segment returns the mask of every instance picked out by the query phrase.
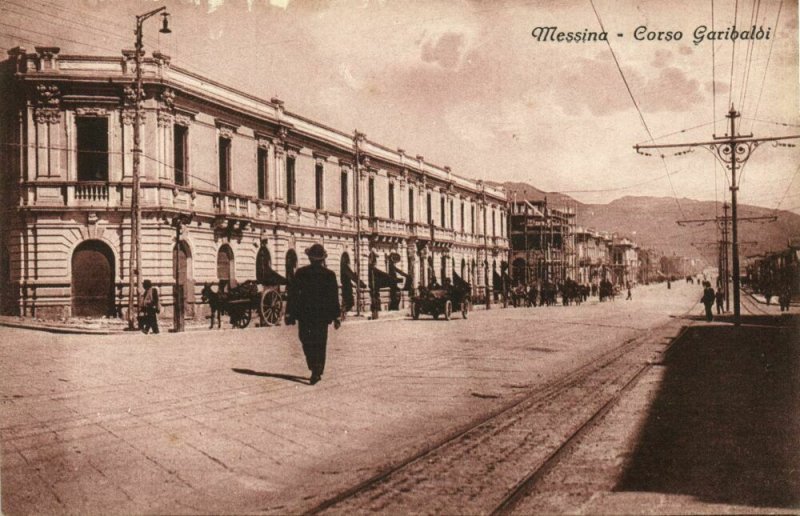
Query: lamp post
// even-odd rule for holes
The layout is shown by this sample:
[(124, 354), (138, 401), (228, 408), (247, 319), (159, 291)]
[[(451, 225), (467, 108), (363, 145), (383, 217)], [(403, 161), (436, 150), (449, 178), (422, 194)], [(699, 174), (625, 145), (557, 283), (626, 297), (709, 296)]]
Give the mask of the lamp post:
[(160, 12), (162, 16), (162, 27), (159, 32), (167, 34), (171, 32), (168, 26), (168, 14), (165, 6), (156, 9), (136, 17), (135, 41), (135, 103), (134, 108), (132, 189), (131, 202), (131, 215), (132, 223), (129, 268), (128, 330), (136, 329), (136, 317), (140, 291), (142, 287), (141, 266), (141, 236), (140, 232), (141, 220), (140, 193), (140, 178), (141, 138), (140, 132), (141, 116), (141, 106), (143, 95), (143, 86), (141, 64), (143, 49), (143, 22)]

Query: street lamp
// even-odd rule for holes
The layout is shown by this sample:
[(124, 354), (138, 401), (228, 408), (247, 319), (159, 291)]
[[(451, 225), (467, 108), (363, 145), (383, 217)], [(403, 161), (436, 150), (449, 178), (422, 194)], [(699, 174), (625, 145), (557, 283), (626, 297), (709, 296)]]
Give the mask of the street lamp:
[(133, 174), (131, 204), (131, 213), (132, 223), (129, 268), (128, 330), (136, 329), (136, 317), (140, 291), (142, 287), (141, 266), (141, 236), (140, 232), (141, 220), (140, 193), (140, 179), (141, 137), (140, 133), (141, 115), (141, 105), (143, 93), (141, 62), (143, 51), (143, 22), (156, 14), (162, 13), (162, 27), (159, 32), (167, 34), (172, 32), (168, 26), (168, 15), (165, 5), (144, 14), (136, 16), (135, 43), (135, 90), (134, 123), (133, 134), (134, 138), (133, 149)]

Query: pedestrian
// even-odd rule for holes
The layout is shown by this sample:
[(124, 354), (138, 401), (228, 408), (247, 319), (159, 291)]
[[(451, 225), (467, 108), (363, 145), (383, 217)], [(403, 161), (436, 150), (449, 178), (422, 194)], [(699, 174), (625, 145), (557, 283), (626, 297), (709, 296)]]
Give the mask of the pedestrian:
[(314, 385), (320, 381), (325, 368), (328, 325), (333, 322), (335, 330), (341, 326), (337, 281), (335, 274), (323, 265), (327, 254), (322, 244), (315, 244), (305, 250), (311, 264), (297, 270), (289, 286), (287, 309), (285, 319), (287, 326), (298, 322), (298, 332), (308, 367), (311, 372), (310, 384)]
[(764, 295), (766, 302), (767, 305), (769, 306), (771, 302), (771, 299), (773, 295), (772, 290), (770, 286), (767, 286), (764, 290)]
[(715, 301), (715, 294), (714, 290), (711, 286), (710, 282), (706, 281), (704, 284), (704, 293), (700, 301), (704, 304), (705, 310), (706, 321), (709, 322), (713, 321), (712, 307)]
[(632, 300), (632, 294), (630, 284), (628, 284), (627, 289), (627, 295), (626, 300)]
[(718, 289), (715, 295), (716, 303), (717, 314), (719, 315), (722, 314), (723, 310), (724, 295), (723, 291)]
[(142, 332), (146, 334), (151, 330), (155, 334), (159, 334), (158, 318), (157, 316), (161, 310), (158, 289), (152, 285), (150, 280), (143, 280), (144, 293), (140, 307), (140, 328)]
[(779, 301), (781, 312), (788, 312), (790, 307), (791, 301), (791, 287), (787, 286), (784, 286), (781, 291), (779, 295)]

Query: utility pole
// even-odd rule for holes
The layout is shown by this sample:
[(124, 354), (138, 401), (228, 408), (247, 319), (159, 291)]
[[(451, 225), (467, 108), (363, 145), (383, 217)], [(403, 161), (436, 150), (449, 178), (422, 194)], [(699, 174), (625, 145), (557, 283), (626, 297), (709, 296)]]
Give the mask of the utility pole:
[[(727, 214), (730, 207), (727, 202), (723, 202), (723, 216), (718, 216), (714, 218), (704, 219), (686, 219), (676, 221), (678, 225), (703, 224), (711, 222), (717, 223), (721, 233), (721, 237), (718, 243), (719, 247), (718, 268), (720, 276), (720, 282), (724, 291), (726, 306), (726, 311), (730, 311), (730, 283), (731, 279), (730, 270), (730, 263), (728, 257), (728, 248), (731, 242), (728, 240), (729, 230), (729, 224), (733, 218)], [(750, 217), (739, 217), (737, 222), (773, 222), (777, 220), (777, 216), (754, 216)]]
[(733, 103), (726, 117), (730, 120), (730, 133), (720, 137), (712, 135), (712, 141), (694, 142), (679, 144), (663, 144), (635, 145), (634, 148), (639, 154), (650, 155), (641, 149), (657, 149), (687, 147), (703, 147), (711, 151), (731, 172), (731, 182), (730, 186), (731, 198), (732, 228), (732, 251), (734, 314), (734, 322), (737, 327), (741, 323), (740, 308), (740, 285), (738, 227), (737, 219), (738, 211), (737, 197), (738, 187), (736, 181), (737, 168), (745, 164), (755, 149), (762, 143), (771, 141), (776, 142), (783, 140), (800, 138), (800, 135), (793, 135), (777, 137), (754, 138), (752, 134), (746, 135), (738, 135), (736, 131), (736, 119), (741, 116), (734, 108)]
[(360, 256), (361, 234), (360, 193), (361, 183), (360, 160), (361, 162), (360, 149), (360, 143), (365, 140), (366, 135), (356, 130), (353, 138), (355, 154), (354, 171), (355, 178), (353, 182), (355, 189), (355, 203), (356, 238), (354, 250), (355, 259), (356, 291), (356, 315), (361, 316), (362, 294), (360, 285), (361, 283), (361, 261)]
[(143, 48), (143, 22), (161, 12), (163, 21), (160, 33), (171, 34), (168, 24), (168, 15), (165, 5), (144, 14), (136, 16), (135, 41), (135, 103), (134, 110), (132, 190), (131, 201), (131, 243), (129, 261), (128, 330), (136, 330), (136, 325), (140, 292), (142, 288), (141, 229), (140, 183), (141, 143), (141, 126), (143, 91), (142, 62)]

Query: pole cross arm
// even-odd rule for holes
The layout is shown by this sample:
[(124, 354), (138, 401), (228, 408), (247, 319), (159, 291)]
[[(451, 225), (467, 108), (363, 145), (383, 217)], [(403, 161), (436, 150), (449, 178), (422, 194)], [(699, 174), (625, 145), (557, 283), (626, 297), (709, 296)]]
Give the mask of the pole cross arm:
[(634, 150), (647, 149), (676, 148), (687, 147), (693, 147), (716, 146), (721, 145), (754, 143), (757, 145), (764, 142), (785, 140), (792, 139), (800, 139), (800, 135), (787, 135), (787, 136), (759, 138), (747, 137), (741, 137), (729, 138), (726, 140), (718, 140), (698, 142), (691, 142), (671, 144), (646, 144), (642, 145), (638, 144), (633, 146)]

